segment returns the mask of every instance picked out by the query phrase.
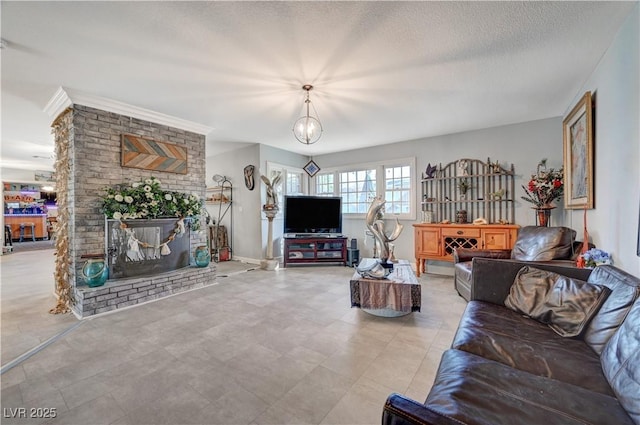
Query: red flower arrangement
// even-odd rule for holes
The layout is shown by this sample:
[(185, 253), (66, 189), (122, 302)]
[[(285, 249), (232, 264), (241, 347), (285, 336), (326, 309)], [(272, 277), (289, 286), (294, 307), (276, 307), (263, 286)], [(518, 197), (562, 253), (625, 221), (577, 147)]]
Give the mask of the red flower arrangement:
[(547, 207), (551, 207), (552, 202), (562, 197), (564, 185), (564, 173), (562, 167), (558, 170), (551, 168), (547, 171), (546, 164), (547, 159), (542, 159), (538, 164), (536, 174), (532, 175), (527, 187), (522, 186), (526, 194), (522, 199), (533, 204), (538, 208)]

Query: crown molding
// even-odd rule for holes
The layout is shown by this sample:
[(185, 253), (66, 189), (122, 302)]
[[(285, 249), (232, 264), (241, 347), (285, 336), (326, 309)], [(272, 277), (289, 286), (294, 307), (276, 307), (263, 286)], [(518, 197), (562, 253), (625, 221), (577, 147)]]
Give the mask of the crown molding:
[(59, 87), (53, 96), (45, 106), (44, 110), (53, 120), (67, 108), (75, 104), (82, 105), (148, 121), (177, 128), (199, 134), (206, 135), (214, 130), (214, 128), (190, 121), (131, 105), (118, 101), (93, 95), (78, 91)]

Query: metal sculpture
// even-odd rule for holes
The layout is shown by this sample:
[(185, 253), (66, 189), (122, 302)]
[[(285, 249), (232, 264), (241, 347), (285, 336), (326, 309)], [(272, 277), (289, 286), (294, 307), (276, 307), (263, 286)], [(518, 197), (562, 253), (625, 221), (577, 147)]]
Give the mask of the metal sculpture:
[(386, 263), (390, 256), (390, 243), (396, 240), (402, 232), (404, 226), (400, 224), (398, 219), (396, 218), (395, 227), (389, 236), (385, 231), (385, 223), (383, 219), (379, 218), (381, 215), (381, 211), (386, 201), (379, 196), (373, 199), (366, 216), (366, 225), (368, 229), (374, 236), (378, 244), (379, 250), (379, 258), (381, 263)]

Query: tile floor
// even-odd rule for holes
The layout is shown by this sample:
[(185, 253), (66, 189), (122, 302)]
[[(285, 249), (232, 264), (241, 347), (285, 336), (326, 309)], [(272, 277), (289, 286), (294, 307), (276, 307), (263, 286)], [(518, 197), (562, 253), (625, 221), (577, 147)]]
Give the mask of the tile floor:
[[(301, 267), (271, 272), (254, 270), (218, 279), (219, 284), (120, 312), (82, 321), (80, 326), (1, 376), (1, 401), (3, 416), (18, 408), (56, 408), (56, 419), (2, 418), (2, 424), (183, 424), (380, 424), (383, 403), (390, 392), (398, 392), (421, 401), (427, 396), (442, 353), (449, 346), (466, 303), (454, 292), (452, 278), (425, 274), (420, 279), (422, 287), (422, 312), (398, 318), (378, 318), (350, 306), (348, 281), (354, 270), (343, 267)], [(34, 346), (78, 322), (72, 315), (54, 316), (46, 313), (53, 304), (53, 252), (48, 250), (0, 256), (2, 301), (2, 365)], [(26, 295), (35, 297), (25, 306)]]

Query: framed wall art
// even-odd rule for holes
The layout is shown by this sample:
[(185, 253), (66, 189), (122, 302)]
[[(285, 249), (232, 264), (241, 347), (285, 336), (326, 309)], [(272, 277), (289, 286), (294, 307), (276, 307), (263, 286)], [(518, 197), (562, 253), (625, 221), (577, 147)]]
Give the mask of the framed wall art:
[(127, 134), (123, 134), (121, 138), (121, 167), (127, 167), (155, 171), (159, 171), (183, 174), (187, 174), (187, 152), (186, 148), (178, 145), (154, 140), (134, 135)]
[(566, 209), (594, 209), (594, 202), (593, 189), (594, 185), (593, 178), (594, 172), (593, 163), (593, 113), (591, 92), (586, 92), (563, 121), (563, 150), (565, 181), (564, 190), (564, 205)]
[(640, 206), (639, 209), (639, 214), (638, 227), (637, 246), (637, 256), (640, 257)]
[(303, 168), (307, 174), (311, 177), (312, 177), (320, 171), (320, 167), (312, 160), (310, 160)]

